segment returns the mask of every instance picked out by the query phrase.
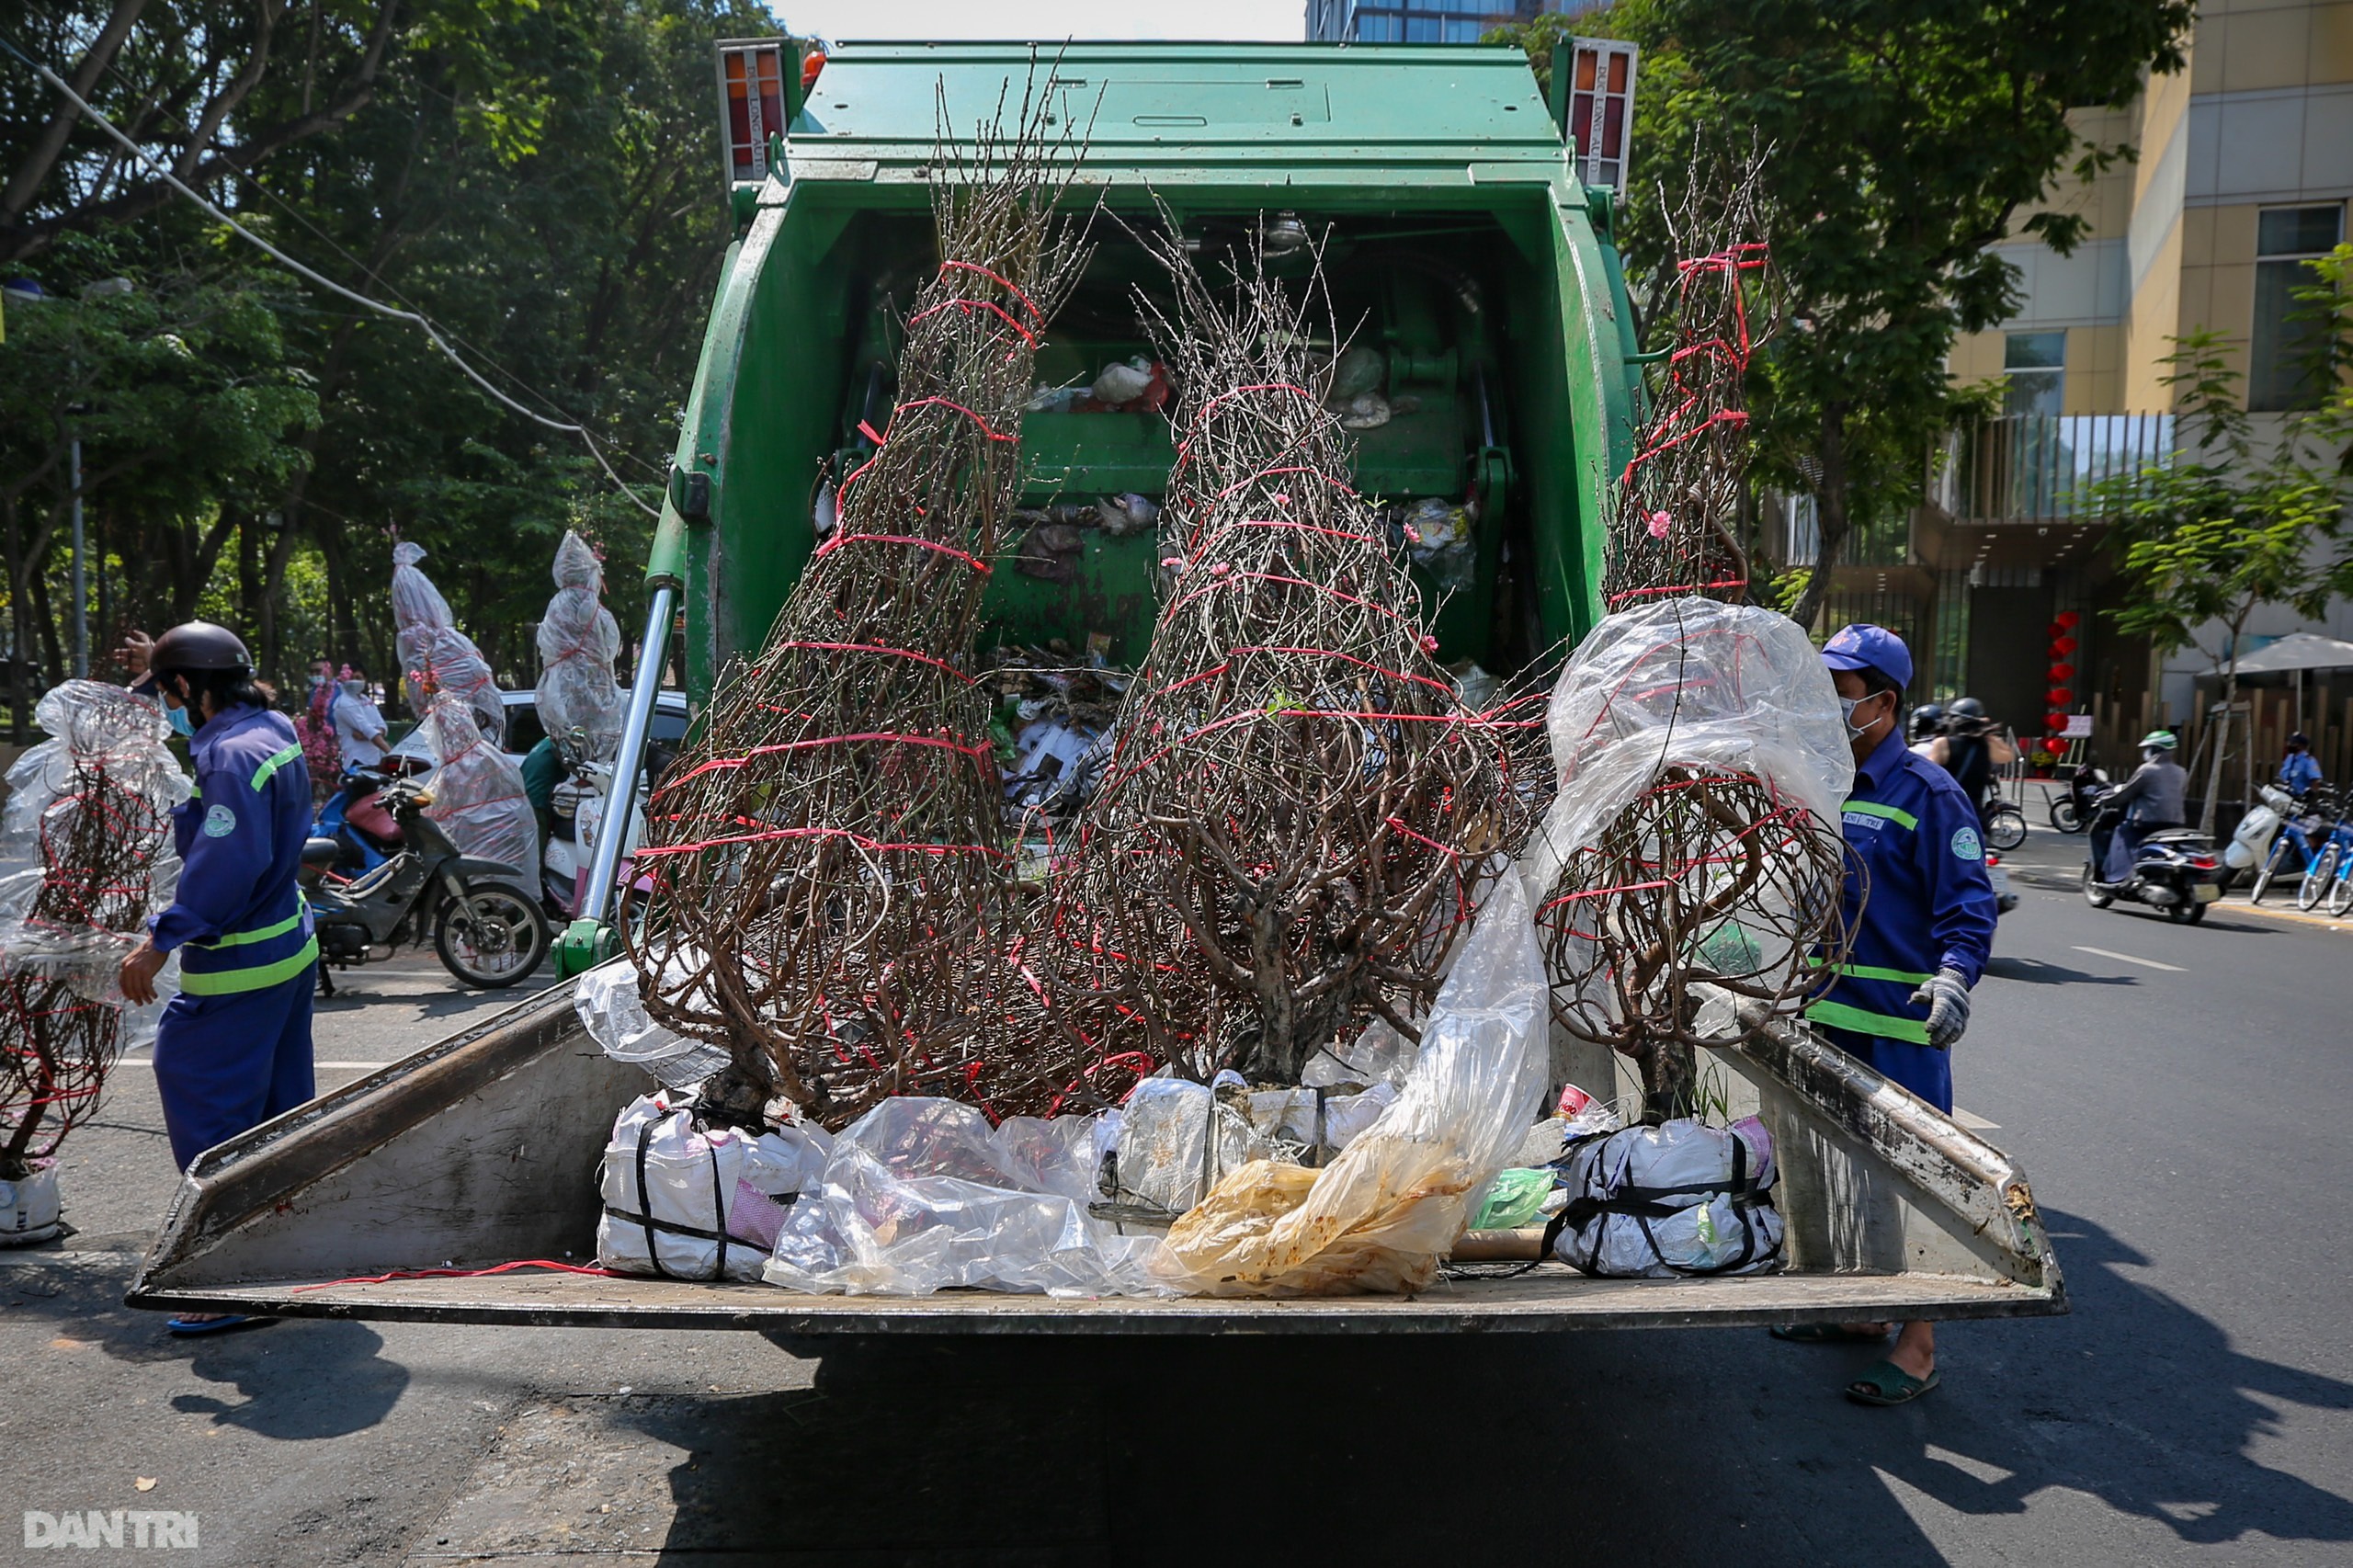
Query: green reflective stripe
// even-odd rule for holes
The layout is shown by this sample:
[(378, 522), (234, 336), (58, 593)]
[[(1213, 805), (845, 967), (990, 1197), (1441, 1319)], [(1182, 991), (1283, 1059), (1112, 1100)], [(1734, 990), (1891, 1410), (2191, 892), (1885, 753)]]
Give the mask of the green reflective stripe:
[(200, 782), (191, 782), (191, 798), (200, 798), (202, 791)]
[(252, 789), (257, 792), (261, 790), (274, 773), (286, 764), (299, 759), (301, 755), (301, 744), (290, 744), (265, 760), (258, 767), (252, 780)]
[(266, 927), (226, 934), (212, 942), (188, 944), (209, 950), (259, 942), (279, 936), (297, 927), (301, 923), (307, 909), (307, 902), (298, 891), (298, 909), (291, 916)]
[(1879, 817), (1894, 822), (1904, 828), (1916, 831), (1918, 824), (1915, 816), (1900, 809), (1879, 802), (1850, 800), (1844, 803), (1843, 812)]
[(1832, 1002), (1818, 1001), (1804, 1007), (1803, 1016), (1811, 1021), (1859, 1033), (1927, 1045), (1929, 1040), (1926, 1021), (1894, 1017)]
[(260, 967), (216, 971), (182, 971), (181, 991), (197, 995), (237, 994), (263, 989), (286, 982), (303, 972), (315, 961), (319, 949), (314, 936), (297, 953), (277, 962)]
[[(1849, 964), (1831, 965), (1835, 974), (1859, 979), (1908, 983), (1915, 985), (1924, 984), (1932, 979), (1932, 975), (1878, 966)], [(1818, 968), (1822, 966), (1823, 961), (1819, 955), (1810, 955), (1807, 962)]]

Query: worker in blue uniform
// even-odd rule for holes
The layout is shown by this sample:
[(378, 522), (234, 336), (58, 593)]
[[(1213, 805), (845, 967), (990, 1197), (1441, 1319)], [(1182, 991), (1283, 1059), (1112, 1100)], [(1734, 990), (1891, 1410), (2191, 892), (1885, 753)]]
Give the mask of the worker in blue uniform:
[[(311, 915), (295, 881), (312, 812), (311, 781), (294, 730), (254, 680), (248, 653), (227, 628), (193, 621), (167, 631), (153, 644), (150, 667), (162, 700), (192, 715), (195, 793), (175, 812), (175, 841), (183, 869), (172, 905), (149, 920), (148, 935), (120, 964), (121, 992), (134, 1004), (153, 1002), (155, 975), (172, 952), (181, 957), (180, 993), (165, 1007), (153, 1062), (174, 1158), (183, 1169), (201, 1152), (314, 1097), (312, 1008), (317, 947)], [(211, 1332), (244, 1320), (193, 1312), (171, 1320), (175, 1333)]]
[[(1831, 638), (1822, 652), (1846, 717), (1857, 772), (1843, 812), (1843, 834), (1852, 853), (1842, 905), (1852, 943), (1826, 990), (1804, 1009), (1816, 1033), (1942, 1111), (1953, 1109), (1950, 1051), (1970, 1021), (1970, 994), (1989, 959), (1998, 910), (1984, 864), (1978, 811), (1950, 773), (1905, 747), (1900, 707), (1914, 671), (1910, 653), (1900, 637), (1880, 626), (1847, 625)], [(1904, 1324), (1890, 1355), (1846, 1387), (1849, 1398), (1870, 1405), (1904, 1403), (1937, 1386), (1933, 1324)], [(1775, 1330), (1784, 1339), (1883, 1341), (1890, 1325), (1879, 1323)]]

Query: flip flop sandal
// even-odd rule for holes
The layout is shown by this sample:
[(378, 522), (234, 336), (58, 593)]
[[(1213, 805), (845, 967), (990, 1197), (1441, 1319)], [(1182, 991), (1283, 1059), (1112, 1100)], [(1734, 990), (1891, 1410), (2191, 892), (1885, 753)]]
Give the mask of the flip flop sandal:
[(1788, 1342), (1806, 1344), (1885, 1343), (1888, 1332), (1885, 1328), (1875, 1331), (1863, 1331), (1835, 1324), (1815, 1324), (1798, 1325), (1774, 1325), (1768, 1331), (1773, 1337)]
[(166, 1321), (166, 1330), (171, 1335), (187, 1337), (220, 1333), (242, 1327), (265, 1325), (276, 1320), (270, 1318), (239, 1314), (229, 1314), (224, 1316), (199, 1319), (175, 1316)]
[(1866, 1405), (1887, 1407), (1909, 1403), (1938, 1386), (1940, 1380), (1934, 1369), (1925, 1380), (1913, 1377), (1889, 1360), (1882, 1360), (1876, 1363), (1846, 1387), (1845, 1393), (1850, 1401)]

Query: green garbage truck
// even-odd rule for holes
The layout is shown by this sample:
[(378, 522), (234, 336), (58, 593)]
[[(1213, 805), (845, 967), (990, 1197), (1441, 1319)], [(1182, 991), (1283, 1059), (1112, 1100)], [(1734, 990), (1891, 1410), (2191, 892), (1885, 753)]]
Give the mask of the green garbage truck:
[[(931, 265), (930, 181), (954, 175), (938, 144), (1032, 91), (1085, 152), (1072, 199), (1098, 206), (1096, 256), (1037, 358), (1041, 394), (1021, 422), (1026, 507), (1156, 502), (1175, 457), (1165, 418), (1074, 394), (1111, 367), (1151, 355), (1132, 299), (1154, 271), (1128, 225), (1175, 223), (1187, 239), (1261, 246), (1271, 267), (1320, 266), (1342, 332), (1381, 394), (1354, 419), (1358, 490), (1466, 520), (1441, 548), (1416, 552), (1444, 657), (1507, 673), (1594, 623), (1611, 483), (1630, 457), (1643, 356), (1612, 235), (1613, 192), (1586, 187), (1572, 124), (1590, 124), (1566, 69), (1548, 104), (1518, 51), (1463, 47), (1107, 43), (1043, 48), (992, 43), (851, 43), (818, 62), (790, 40), (720, 46), (728, 199), (736, 222), (684, 416), (650, 563), (647, 631), (615, 777), (635, 777), (656, 690), (681, 636), (688, 701), (700, 702), (729, 659), (755, 651), (817, 540), (831, 481), (858, 461), (888, 407), (903, 303)], [(1734, 1115), (1762, 1115), (1779, 1150), (1790, 1267), (1769, 1277), (1592, 1280), (1559, 1268), (1450, 1282), (1417, 1297), (1304, 1301), (1067, 1301), (960, 1291), (915, 1301), (807, 1297), (770, 1288), (488, 1269), (520, 1259), (585, 1261), (600, 1206), (595, 1173), (615, 1111), (646, 1086), (642, 1074), (604, 1057), (574, 1016), (568, 982), (209, 1152), (194, 1164), (131, 1297), (133, 1305), (297, 1314), (547, 1324), (755, 1327), (780, 1334), (1398, 1332), (2022, 1315), (2065, 1311), (2063, 1284), (2022, 1176), (1998, 1150), (1801, 1030), (1776, 1027), (1745, 1047), (1715, 1051)], [(996, 572), (986, 605), (987, 640), (1098, 650), (1114, 665), (1139, 662), (1154, 617), (1150, 528), (1086, 528), (1051, 573)], [(590, 902), (562, 944), (567, 975), (609, 956), (606, 915), (625, 846), (617, 833), (597, 844)], [(1610, 1051), (1558, 1035), (1553, 1075), (1606, 1095), (1629, 1086)]]

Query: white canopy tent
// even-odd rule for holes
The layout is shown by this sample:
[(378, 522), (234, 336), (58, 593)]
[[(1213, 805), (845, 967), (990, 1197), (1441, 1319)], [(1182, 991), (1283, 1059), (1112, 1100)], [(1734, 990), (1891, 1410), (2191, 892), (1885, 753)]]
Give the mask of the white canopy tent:
[[(2236, 668), (2240, 676), (2353, 667), (2353, 642), (2307, 631), (2287, 635), (2239, 658)], [(2221, 678), (2219, 669), (2211, 678)]]

